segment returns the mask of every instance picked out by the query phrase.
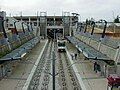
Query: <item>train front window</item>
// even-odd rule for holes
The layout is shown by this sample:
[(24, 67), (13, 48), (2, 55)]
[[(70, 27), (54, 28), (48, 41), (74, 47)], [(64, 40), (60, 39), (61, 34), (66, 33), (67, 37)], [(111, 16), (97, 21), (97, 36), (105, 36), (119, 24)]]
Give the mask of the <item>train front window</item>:
[(58, 43), (58, 46), (65, 46), (65, 43)]

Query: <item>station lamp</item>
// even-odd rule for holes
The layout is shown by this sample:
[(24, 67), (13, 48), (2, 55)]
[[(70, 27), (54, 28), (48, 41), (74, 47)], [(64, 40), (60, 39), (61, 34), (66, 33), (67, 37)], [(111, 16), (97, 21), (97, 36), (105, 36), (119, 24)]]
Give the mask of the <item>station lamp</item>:
[(7, 43), (10, 50), (11, 50), (11, 47), (8, 39), (7, 34), (4, 27), (4, 23), (5, 21), (8, 22), (8, 19), (4, 20), (4, 19), (5, 18), (1, 17), (0, 16), (1, 28), (3, 32), (4, 37)]
[(14, 24), (15, 32), (18, 36), (18, 32), (16, 26), (16, 22), (20, 22), (18, 21), (14, 21)]
[(105, 23), (104, 26), (101, 38), (104, 38), (105, 36), (106, 29), (107, 25), (107, 21), (102, 19), (98, 22), (104, 22)]
[(85, 28), (84, 33), (86, 33), (87, 29), (88, 19), (86, 19)]
[(79, 23), (80, 27), (80, 31), (79, 29), (80, 33), (82, 29), (82, 23)]
[(30, 31), (28, 23), (24, 23), (27, 27), (28, 31), (30, 32)]
[(22, 28), (24, 33), (25, 33), (24, 24), (23, 26), (24, 22), (20, 23), (22, 24)]
[(30, 22), (30, 25), (33, 32), (32, 22)]
[(95, 22), (94, 21), (91, 22), (92, 28), (91, 34), (92, 36), (94, 32)]
[(73, 21), (72, 24), (74, 25), (76, 25), (74, 24), (78, 22), (78, 18), (79, 14), (76, 13), (72, 13), (73, 17)]
[(8, 19), (4, 20), (3, 17), (0, 17), (1, 25), (2, 30), (5, 38), (7, 38), (7, 36), (4, 26), (4, 22), (7, 21), (8, 23)]

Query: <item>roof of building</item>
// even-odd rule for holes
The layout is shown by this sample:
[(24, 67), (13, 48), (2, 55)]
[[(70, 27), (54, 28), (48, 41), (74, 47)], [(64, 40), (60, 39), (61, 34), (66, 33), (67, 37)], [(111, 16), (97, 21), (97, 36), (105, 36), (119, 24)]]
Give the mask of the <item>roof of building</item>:
[[(8, 24), (13, 24), (13, 28), (14, 27), (14, 23), (16, 20), (16, 23), (15, 24), (17, 29), (22, 29), (22, 24), (21, 26), (22, 21), (19, 21), (13, 17), (7, 17), (8, 21)], [(25, 29), (26, 27), (27, 29), (27, 26), (23, 24)]]

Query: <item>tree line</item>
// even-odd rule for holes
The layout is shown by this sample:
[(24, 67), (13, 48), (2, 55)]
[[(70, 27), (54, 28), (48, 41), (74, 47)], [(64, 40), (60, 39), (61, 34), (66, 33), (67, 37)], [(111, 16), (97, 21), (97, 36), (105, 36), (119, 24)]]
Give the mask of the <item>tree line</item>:
[(118, 14), (117, 16), (114, 20), (114, 23), (120, 23), (119, 17), (120, 18)]

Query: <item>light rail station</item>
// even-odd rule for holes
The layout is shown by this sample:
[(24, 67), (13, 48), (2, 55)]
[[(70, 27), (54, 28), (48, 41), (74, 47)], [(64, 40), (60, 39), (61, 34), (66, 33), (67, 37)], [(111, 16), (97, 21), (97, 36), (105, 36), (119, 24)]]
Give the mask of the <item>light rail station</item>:
[(0, 15), (0, 90), (120, 90), (120, 23), (115, 23), (106, 21), (102, 19), (98, 21), (92, 19), (81, 22), (79, 20), (79, 14), (75, 13), (66, 12), (62, 12), (61, 15), (57, 16), (54, 15), (52, 16), (47, 15), (47, 12), (40, 12), (40, 15), (34, 16), (16, 16), (10, 17), (6, 16), (6, 12), (1, 10)]

